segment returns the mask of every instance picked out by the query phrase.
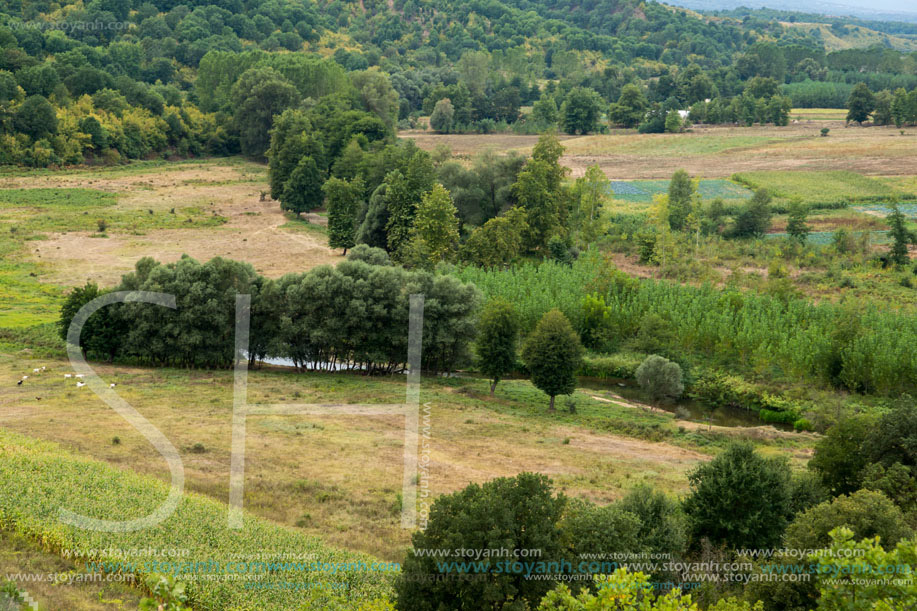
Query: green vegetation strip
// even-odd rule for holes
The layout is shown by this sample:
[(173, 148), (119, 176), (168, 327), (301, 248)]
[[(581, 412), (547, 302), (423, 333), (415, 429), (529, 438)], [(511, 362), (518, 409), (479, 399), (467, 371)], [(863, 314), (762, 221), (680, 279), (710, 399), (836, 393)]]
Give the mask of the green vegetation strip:
[[(126, 520), (142, 517), (154, 511), (167, 497), (169, 486), (156, 479), (122, 471), (100, 462), (76, 456), (54, 444), (32, 439), (0, 428), (0, 526), (37, 540), (48, 552), (60, 553), (64, 550), (99, 550), (166, 549), (189, 550), (184, 562), (249, 562), (263, 560), (266, 553), (281, 558), (304, 558), (303, 563), (325, 563), (325, 570), (276, 569), (269, 572), (238, 572), (225, 581), (213, 579), (187, 579), (188, 591), (195, 609), (282, 610), (311, 607), (302, 606), (315, 595), (307, 590), (284, 587), (290, 584), (311, 584), (320, 591), (323, 584), (337, 592), (344, 582), (350, 601), (361, 601), (388, 593), (392, 573), (364, 569), (379, 561), (368, 555), (329, 548), (321, 540), (246, 514), (242, 530), (227, 529), (227, 505), (195, 494), (185, 494), (174, 514), (154, 528), (128, 533), (108, 533), (78, 529), (60, 522), (59, 512), (62, 507), (83, 515), (110, 520)], [(141, 557), (98, 556), (93, 561), (146, 561)], [(263, 588), (246, 588), (247, 578), (254, 578)]]
[(671, 350), (709, 365), (734, 370), (740, 362), (747, 373), (769, 369), (771, 379), (804, 380), (843, 386), (851, 390), (895, 394), (912, 391), (917, 383), (917, 356), (911, 347), (917, 342), (917, 321), (912, 317), (869, 307), (858, 309), (853, 305), (813, 304), (805, 299), (782, 300), (771, 296), (727, 291), (711, 286), (685, 286), (663, 281), (636, 281), (617, 271), (592, 250), (570, 266), (547, 261), (540, 265), (524, 264), (505, 271), (465, 267), (454, 272), (462, 281), (475, 283), (488, 300), (499, 296), (514, 304), (524, 330), (528, 332), (546, 311), (559, 307), (579, 331), (587, 328), (584, 299), (593, 292), (604, 298), (606, 306), (601, 317), (611, 337), (626, 339), (647, 333), (646, 317), (653, 315), (662, 320), (656, 343), (668, 343)]
[(854, 202), (882, 202), (917, 198), (913, 193), (909, 193), (878, 180), (848, 171), (761, 171), (735, 174), (732, 179), (754, 189), (765, 188), (775, 197), (788, 200), (797, 199), (811, 207), (826, 207), (839, 206)]

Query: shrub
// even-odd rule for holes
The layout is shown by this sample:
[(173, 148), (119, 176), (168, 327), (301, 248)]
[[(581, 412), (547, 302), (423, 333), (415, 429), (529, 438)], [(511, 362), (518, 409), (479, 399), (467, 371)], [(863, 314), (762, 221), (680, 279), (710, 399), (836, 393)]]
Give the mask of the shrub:
[(753, 446), (747, 443), (737, 443), (731, 445), (713, 460), (696, 468), (689, 476), (691, 491), (683, 505), (695, 545), (705, 538), (715, 545), (725, 545), (730, 548), (768, 548), (777, 544), (786, 526), (791, 507), (790, 470), (783, 458), (765, 458), (756, 453)]
[(829, 546), (831, 542), (830, 532), (840, 526), (850, 528), (858, 539), (880, 537), (882, 546), (886, 549), (892, 549), (900, 540), (913, 536), (913, 531), (907, 524), (901, 511), (890, 499), (880, 492), (865, 490), (860, 490), (850, 495), (842, 495), (830, 501), (826, 501), (809, 509), (795, 518), (786, 531), (785, 543), (787, 547), (799, 549), (817, 549)]
[(863, 441), (872, 427), (872, 420), (864, 416), (854, 416), (840, 421), (828, 429), (824, 437), (816, 444), (813, 456), (809, 462), (809, 468), (818, 473), (825, 487), (834, 495), (853, 492), (861, 486), (862, 472), (868, 462), (862, 448)]
[(609, 355), (584, 357), (576, 375), (601, 379), (635, 379), (637, 369), (642, 363), (644, 359), (642, 355), (630, 353), (616, 353)]
[[(413, 534), (412, 541), (415, 550), (496, 549), (540, 550), (539, 561), (560, 561), (564, 552), (559, 524), (566, 502), (564, 495), (553, 496), (549, 479), (541, 474), (523, 473), (513, 478), (500, 478), (481, 485), (473, 484), (458, 492), (441, 496), (434, 501), (426, 529)], [(552, 585), (551, 581), (526, 579), (524, 574), (497, 573), (494, 564), (498, 559), (482, 558), (478, 564), (487, 567), (467, 580), (460, 575), (447, 575), (445, 580), (437, 580), (439, 556), (417, 554), (412, 550), (406, 555), (401, 576), (396, 580), (397, 608), (401, 610), (424, 611), (446, 608), (481, 608), (522, 609), (534, 607)]]
[(681, 367), (676, 363), (657, 355), (649, 355), (636, 370), (636, 378), (641, 388), (655, 400), (666, 398), (679, 398), (684, 390)]
[(383, 248), (372, 247), (365, 244), (357, 244), (352, 248), (347, 256), (347, 261), (361, 261), (371, 265), (383, 266), (392, 264), (388, 254)]

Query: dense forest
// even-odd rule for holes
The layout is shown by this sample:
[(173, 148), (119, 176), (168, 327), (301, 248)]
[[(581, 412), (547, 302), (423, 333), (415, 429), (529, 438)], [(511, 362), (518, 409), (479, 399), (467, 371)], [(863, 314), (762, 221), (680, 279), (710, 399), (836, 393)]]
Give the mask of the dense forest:
[(663, 132), (667, 113), (709, 101), (715, 111), (695, 107), (692, 122), (784, 124), (789, 107), (840, 107), (860, 82), (875, 92), (912, 91), (917, 85), (916, 56), (881, 47), (828, 52), (818, 38), (758, 17), (705, 17), (656, 3), (616, 0), (576, 5), (538, 0), (454, 2), (226, 2), (221, 4), (98, 0), (88, 3), (4, 3), (0, 35), (0, 162), (36, 166), (73, 164), (85, 161), (111, 163), (160, 155), (246, 154), (258, 157), (265, 155), (272, 116), (287, 108), (317, 105), (330, 92), (345, 99), (345, 109), (376, 114), (388, 132), (419, 125), (419, 116), (429, 116), (433, 128), (443, 132), (541, 131), (555, 127), (573, 133), (602, 130), (614, 126)]

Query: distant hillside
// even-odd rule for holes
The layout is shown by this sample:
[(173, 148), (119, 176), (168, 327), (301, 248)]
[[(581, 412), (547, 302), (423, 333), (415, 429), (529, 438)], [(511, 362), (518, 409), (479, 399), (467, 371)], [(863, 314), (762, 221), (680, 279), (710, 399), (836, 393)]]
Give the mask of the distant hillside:
[(912, 35), (908, 36), (893, 35), (858, 25), (833, 25), (825, 23), (795, 22), (781, 21), (782, 25), (789, 28), (800, 30), (821, 41), (828, 52), (832, 51), (879, 46), (906, 52), (917, 51), (917, 36)]
[(798, 11), (802, 9), (807, 13), (842, 17), (846, 16), (872, 20), (917, 22), (917, 8), (895, 0), (878, 0), (872, 3), (865, 0), (848, 0), (848, 2), (824, 2), (820, 0), (807, 0), (804, 4), (794, 0), (667, 0), (669, 4), (701, 11), (731, 11), (737, 9), (754, 9), (763, 8), (787, 11)]

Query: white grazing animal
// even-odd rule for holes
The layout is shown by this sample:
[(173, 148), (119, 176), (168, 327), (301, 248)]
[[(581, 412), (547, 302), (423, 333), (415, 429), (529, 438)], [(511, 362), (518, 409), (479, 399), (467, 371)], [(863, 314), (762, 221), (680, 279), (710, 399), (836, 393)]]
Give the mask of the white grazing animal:
[(25, 375), (21, 378), (24, 380), (28, 379), (29, 376), (27, 375)]
[(83, 378), (84, 376), (84, 374), (75, 374), (75, 377), (78, 378)]
[(67, 378), (72, 378), (72, 374), (64, 374), (64, 377)]
[(110, 386), (110, 388), (114, 389), (116, 385), (115, 383), (111, 383)]
[(35, 368), (34, 370), (33, 368), (33, 373), (40, 373), (41, 369), (39, 368)]
[(76, 383), (77, 388), (81, 388), (81, 387), (85, 386), (85, 383), (79, 382)]

